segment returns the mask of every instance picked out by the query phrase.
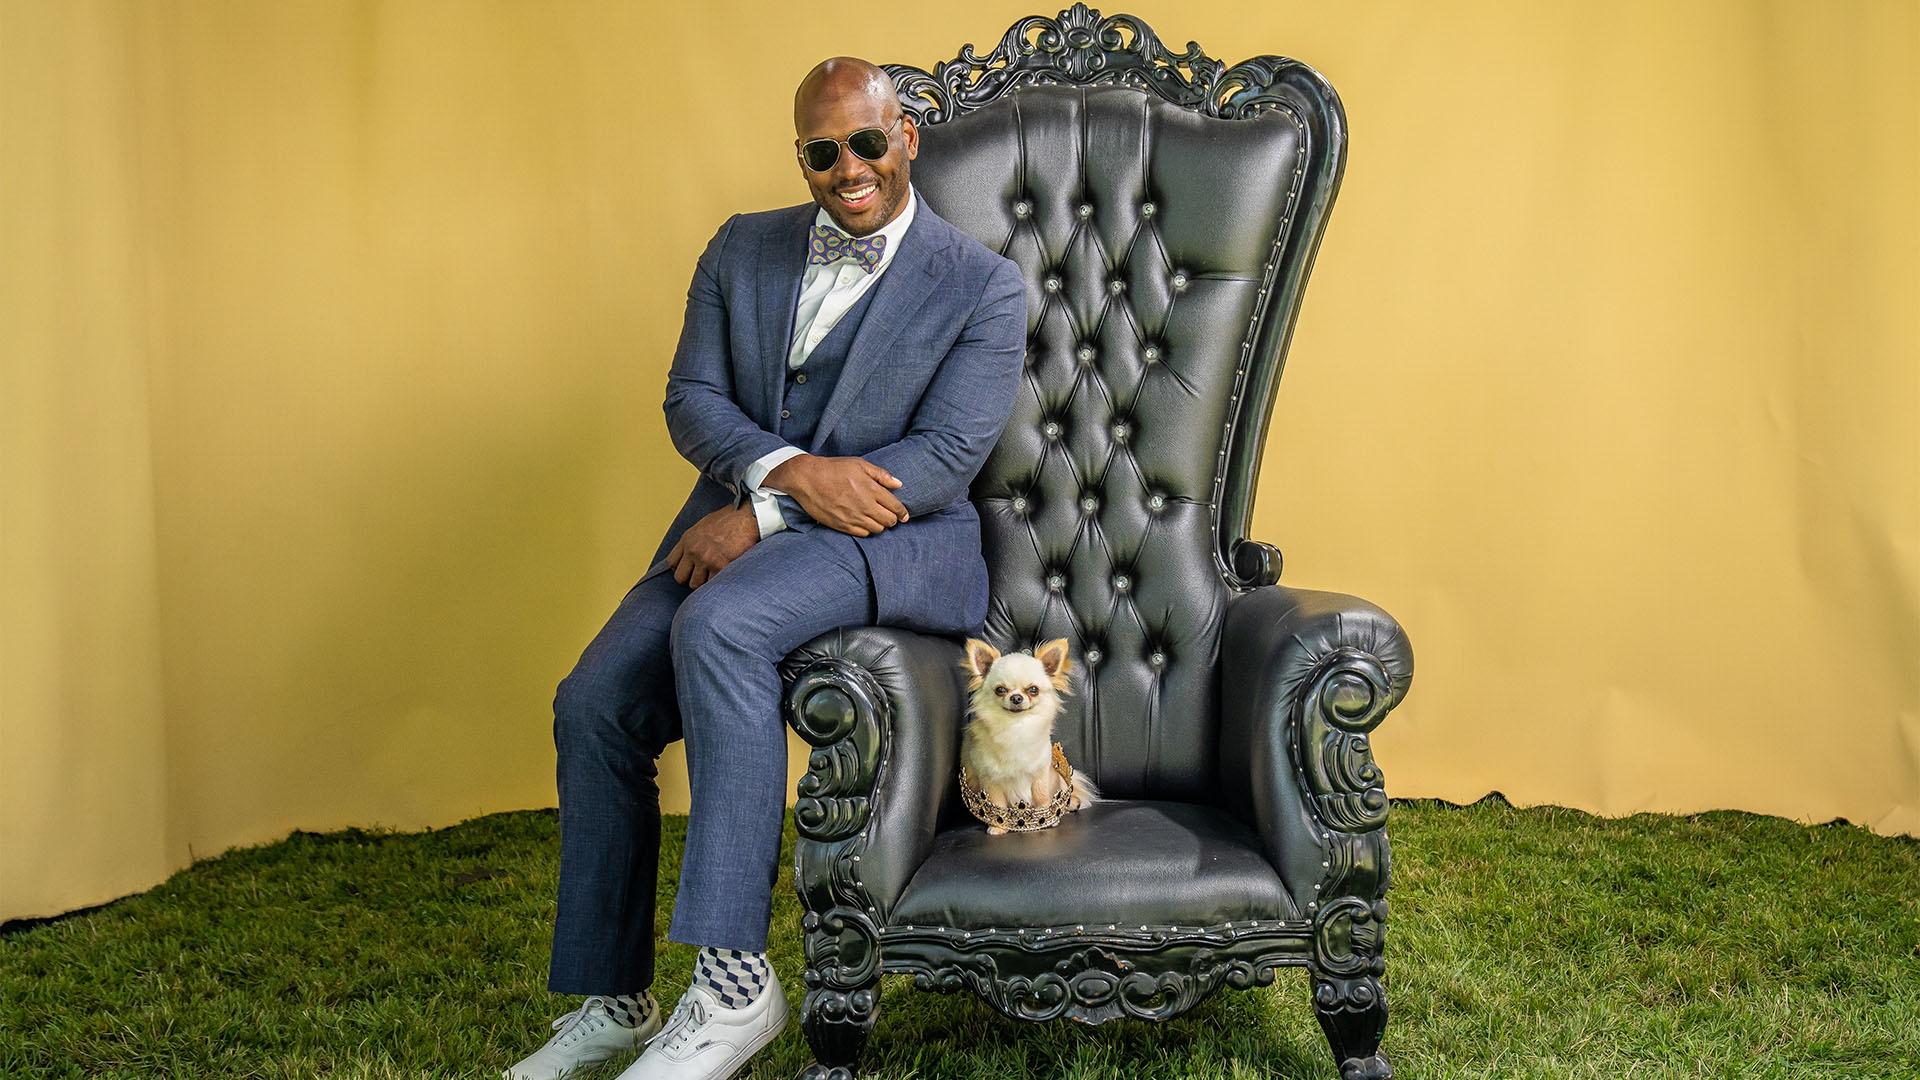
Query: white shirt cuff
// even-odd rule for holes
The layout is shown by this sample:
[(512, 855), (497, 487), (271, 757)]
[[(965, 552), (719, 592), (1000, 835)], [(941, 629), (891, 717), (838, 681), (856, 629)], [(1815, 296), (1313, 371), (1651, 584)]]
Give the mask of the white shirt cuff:
[[(770, 452), (751, 463), (744, 472), (743, 481), (751, 491), (761, 491), (761, 481), (777, 466), (793, 457), (807, 453), (800, 448), (789, 445)], [(786, 492), (775, 492), (780, 495)]]
[(763, 539), (787, 527), (777, 502), (773, 495), (763, 489), (754, 491), (751, 497), (759, 530), (759, 537)]

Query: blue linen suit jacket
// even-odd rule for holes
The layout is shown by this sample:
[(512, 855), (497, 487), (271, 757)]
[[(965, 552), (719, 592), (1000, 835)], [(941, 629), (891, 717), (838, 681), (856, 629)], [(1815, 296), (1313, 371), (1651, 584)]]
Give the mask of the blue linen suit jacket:
[[(903, 481), (893, 493), (908, 509), (909, 521), (857, 540), (875, 588), (877, 624), (946, 633), (983, 626), (989, 589), (978, 515), (968, 496), (970, 486), (1003, 431), (1019, 386), (1027, 341), (1027, 294), (1018, 266), (937, 216), (921, 197), (913, 221), (879, 282), (808, 446), (800, 448), (818, 456), (861, 456)], [(789, 443), (776, 433), (788, 354), (815, 203), (735, 216), (722, 225), (698, 260), (689, 292), (683, 329), (668, 377), (664, 408), (669, 435), (679, 453), (702, 473), (641, 578), (670, 572), (664, 557), (687, 528), (717, 507), (742, 505), (750, 496), (743, 474), (756, 459)], [(789, 495), (777, 498), (789, 529), (821, 529)]]

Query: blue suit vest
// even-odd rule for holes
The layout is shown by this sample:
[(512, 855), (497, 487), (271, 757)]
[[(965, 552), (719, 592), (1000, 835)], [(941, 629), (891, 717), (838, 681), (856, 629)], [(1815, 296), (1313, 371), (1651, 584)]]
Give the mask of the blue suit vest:
[(804, 448), (809, 445), (839, 378), (857, 331), (882, 282), (874, 282), (814, 348), (800, 367), (795, 368), (783, 363), (785, 374), (780, 405), (779, 425), (775, 433), (793, 445)]

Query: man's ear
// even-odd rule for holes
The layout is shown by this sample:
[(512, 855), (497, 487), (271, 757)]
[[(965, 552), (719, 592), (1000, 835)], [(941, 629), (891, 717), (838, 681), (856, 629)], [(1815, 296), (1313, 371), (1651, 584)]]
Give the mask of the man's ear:
[(966, 657), (966, 666), (974, 675), (976, 682), (983, 677), (1000, 655), (997, 649), (983, 640), (970, 638), (965, 643)]
[(918, 139), (917, 126), (910, 113), (904, 117), (902, 125), (902, 132), (907, 160), (917, 159)]

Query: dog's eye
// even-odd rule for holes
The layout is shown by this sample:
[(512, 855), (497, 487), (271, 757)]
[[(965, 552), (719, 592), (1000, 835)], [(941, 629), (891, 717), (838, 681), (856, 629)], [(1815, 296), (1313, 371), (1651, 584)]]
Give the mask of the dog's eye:
[(1026, 691), (1029, 696), (1036, 696), (1039, 691), (1037, 686), (1029, 686)]
[(997, 695), (1005, 695), (1007, 691), (1007, 687), (1003, 686), (996, 686), (993, 692)]

